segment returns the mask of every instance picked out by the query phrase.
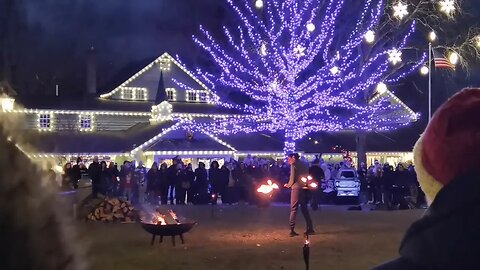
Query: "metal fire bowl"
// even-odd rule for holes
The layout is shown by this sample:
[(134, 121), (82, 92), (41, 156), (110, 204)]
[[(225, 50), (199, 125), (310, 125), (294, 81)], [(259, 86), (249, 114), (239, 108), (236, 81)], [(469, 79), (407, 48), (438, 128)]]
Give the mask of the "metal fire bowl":
[(141, 223), (143, 229), (149, 233), (153, 235), (162, 236), (174, 236), (181, 235), (191, 230), (197, 223), (195, 222), (190, 222), (186, 223), (174, 224), (161, 225), (145, 223)]

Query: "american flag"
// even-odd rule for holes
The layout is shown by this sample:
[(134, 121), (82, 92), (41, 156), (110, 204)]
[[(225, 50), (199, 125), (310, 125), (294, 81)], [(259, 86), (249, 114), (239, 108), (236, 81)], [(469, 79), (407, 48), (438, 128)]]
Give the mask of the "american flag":
[(439, 52), (434, 49), (432, 49), (434, 60), (435, 68), (440, 68), (451, 69), (455, 70), (455, 65), (450, 62), (443, 54)]

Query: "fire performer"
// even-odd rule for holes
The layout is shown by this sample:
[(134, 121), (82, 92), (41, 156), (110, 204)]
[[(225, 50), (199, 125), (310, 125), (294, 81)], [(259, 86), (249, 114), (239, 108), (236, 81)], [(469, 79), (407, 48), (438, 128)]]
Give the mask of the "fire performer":
[(307, 227), (305, 233), (306, 235), (310, 234), (314, 234), (313, 226), (311, 218), (308, 209), (307, 202), (308, 204), (309, 190), (307, 189), (303, 189), (300, 182), (302, 177), (307, 177), (309, 169), (307, 164), (300, 160), (300, 156), (296, 153), (288, 154), (288, 163), (291, 165), (289, 182), (283, 186), (291, 189), (291, 206), (289, 222), (290, 222), (290, 237), (298, 236), (299, 234), (295, 232), (295, 225), (297, 212), (299, 204), (302, 213), (307, 223)]

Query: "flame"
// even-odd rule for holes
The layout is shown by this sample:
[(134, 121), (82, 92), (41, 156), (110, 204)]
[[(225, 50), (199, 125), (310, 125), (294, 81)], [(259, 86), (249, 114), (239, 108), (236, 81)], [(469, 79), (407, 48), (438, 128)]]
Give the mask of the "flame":
[(156, 215), (155, 217), (156, 221), (155, 219), (157, 225), (167, 225), (167, 224), (163, 215)]
[(257, 190), (257, 192), (265, 194), (269, 194), (275, 189), (279, 189), (279, 186), (275, 183), (273, 183), (273, 181), (269, 179), (268, 181), (267, 179), (267, 184), (262, 184)]
[(176, 220), (177, 218), (177, 217), (176, 213), (172, 210), (168, 210), (168, 211), (172, 218)]
[(173, 210), (169, 209), (171, 210), (168, 210), (168, 211), (170, 215), (177, 223), (177, 224), (181, 224), (180, 223), (176, 214)]
[(317, 186), (319, 185), (315, 182), (314, 182), (310, 184), (310, 187), (315, 188), (319, 187)]
[(301, 180), (302, 182), (306, 183), (307, 182), (307, 178), (306, 177), (302, 177)]
[(310, 243), (309, 239), (305, 239), (305, 245), (307, 245), (307, 247)]
[(309, 181), (313, 180), (313, 179), (310, 175), (308, 176), (307, 177), (307, 178)]

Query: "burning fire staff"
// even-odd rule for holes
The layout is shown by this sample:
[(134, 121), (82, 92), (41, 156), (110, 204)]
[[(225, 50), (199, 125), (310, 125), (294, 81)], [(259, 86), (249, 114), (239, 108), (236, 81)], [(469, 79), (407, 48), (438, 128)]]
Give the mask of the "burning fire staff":
[(307, 204), (309, 195), (309, 190), (305, 189), (301, 179), (305, 179), (308, 175), (309, 169), (307, 164), (300, 160), (300, 156), (296, 153), (288, 154), (288, 163), (291, 165), (289, 182), (283, 186), (287, 188), (291, 188), (291, 206), (289, 222), (290, 222), (290, 237), (298, 236), (298, 233), (294, 232), (297, 212), (299, 205), (302, 213), (306, 221), (307, 226), (305, 234), (314, 234), (313, 226), (311, 218), (309, 213)]

